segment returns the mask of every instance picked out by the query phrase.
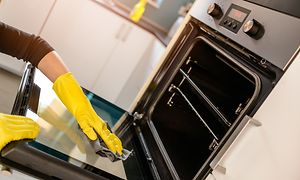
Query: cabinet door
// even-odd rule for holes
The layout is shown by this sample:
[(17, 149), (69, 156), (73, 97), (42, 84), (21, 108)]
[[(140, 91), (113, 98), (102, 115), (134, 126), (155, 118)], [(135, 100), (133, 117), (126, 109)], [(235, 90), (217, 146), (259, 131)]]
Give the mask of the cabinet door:
[[(154, 38), (154, 36), (146, 31), (129, 22), (123, 22), (127, 24), (122, 31), (122, 35), (120, 38), (120, 42), (113, 53), (108, 62), (103, 69), (94, 87), (93, 91), (105, 99), (115, 104), (120, 107), (122, 105), (116, 102), (119, 95), (130, 76), (140, 61), (143, 61), (142, 57), (151, 42)], [(127, 109), (127, 107), (121, 107), (122, 108)]]
[[(0, 8), (0, 21), (29, 33), (38, 35), (47, 16), (55, 0), (42, 0), (44, 1), (36, 0), (6, 0), (1, 3)], [(25, 65), (24, 61), (17, 61), (13, 58), (4, 54), (0, 54), (0, 66), (14, 73), (21, 75), (23, 72)]]
[(82, 0), (58, 0), (41, 34), (56, 50), (61, 56), (66, 64), (73, 73), (83, 87), (90, 89), (95, 82), (96, 78), (102, 70), (107, 60), (116, 46), (118, 41), (117, 39), (120, 34), (122, 23), (122, 19), (118, 16), (109, 11), (92, 1)]
[(139, 97), (137, 97), (152, 72), (158, 63), (165, 50), (165, 46), (158, 40), (154, 37), (153, 39), (148, 46), (137, 65), (136, 66), (131, 73), (125, 84), (122, 88), (115, 102), (118, 106), (129, 112), (132, 112), (134, 108), (135, 107)]
[(224, 158), (221, 163), (226, 169), (226, 173), (225, 175), (216, 170), (213, 173), (217, 180), (280, 180), (284, 179), (293, 180), (300, 180), (300, 175), (299, 171), (300, 163), (300, 140), (299, 142), (300, 133), (299, 129), (300, 125), (300, 113), (299, 109), (300, 105), (300, 83), (299, 79), (300, 65), (300, 56), (299, 53), (297, 57), (293, 62), (282, 78), (258, 111), (254, 116), (254, 119), (259, 120), (263, 126), (257, 127), (250, 125), (247, 127), (242, 135)]

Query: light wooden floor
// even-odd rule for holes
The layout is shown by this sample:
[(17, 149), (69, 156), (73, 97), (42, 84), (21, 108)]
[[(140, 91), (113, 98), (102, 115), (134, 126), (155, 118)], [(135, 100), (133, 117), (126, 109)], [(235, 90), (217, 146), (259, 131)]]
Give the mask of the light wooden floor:
[(21, 81), (21, 77), (18, 76), (2, 69), (1, 67), (0, 70), (0, 112), (3, 113), (10, 113), (14, 102), (15, 97), (17, 93), (20, 81)]

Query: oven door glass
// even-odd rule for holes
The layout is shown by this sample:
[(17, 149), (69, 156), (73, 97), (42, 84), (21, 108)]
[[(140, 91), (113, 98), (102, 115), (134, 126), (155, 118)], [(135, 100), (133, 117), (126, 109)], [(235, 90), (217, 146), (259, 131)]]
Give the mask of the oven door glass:
[[(70, 114), (62, 103), (57, 97), (52, 89), (52, 83), (37, 69), (35, 73), (34, 83), (41, 88), (38, 106), (37, 113), (32, 112), (29, 108), (27, 111), (26, 116), (32, 118), (40, 125), (41, 129), (40, 133), (35, 141), (28, 144), (57, 157), (65, 161), (69, 161), (70, 163), (79, 165), (82, 164), (87, 164), (107, 172), (123, 179), (127, 178), (126, 177), (122, 161), (112, 162), (107, 158), (99, 157), (91, 147), (87, 138), (82, 132), (73, 116)], [(104, 119), (108, 120), (109, 124), (111, 124), (123, 113), (116, 108), (112, 113), (99, 108), (96, 103), (100, 103), (94, 98), (92, 93), (88, 93), (87, 96), (93, 100), (93, 104), (95, 109)], [(51, 151), (52, 148), (56, 151)]]
[[(89, 140), (80, 129), (76, 121), (58, 98), (52, 89), (52, 84), (40, 71), (29, 65), (24, 73), (12, 112), (14, 114), (25, 115), (38, 123), (41, 128), (38, 137), (33, 141), (29, 141), (25, 140), (12, 142), (2, 149), (1, 154), (0, 162), (8, 166), (42, 179), (70, 179), (74, 177), (81, 179), (132, 179), (151, 178), (152, 176), (148, 166), (146, 157), (144, 155), (134, 131), (130, 129), (120, 136), (125, 148), (134, 152), (126, 161), (121, 161), (111, 162), (108, 158), (104, 158), (96, 154)], [(105, 120), (112, 126), (121, 118), (127, 118), (127, 113), (114, 105), (110, 104), (101, 98), (86, 90), (84, 91), (88, 99), (89, 99), (97, 114)]]

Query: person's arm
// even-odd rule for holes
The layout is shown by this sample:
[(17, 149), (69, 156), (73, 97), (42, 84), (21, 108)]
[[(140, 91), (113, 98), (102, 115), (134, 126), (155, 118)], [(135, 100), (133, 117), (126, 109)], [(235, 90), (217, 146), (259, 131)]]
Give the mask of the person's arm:
[(46, 41), (41, 38), (41, 37), (30, 34), (27, 33), (15, 28), (4, 23), (0, 22), (0, 52), (11, 56), (21, 60), (21, 59), (25, 61), (25, 62), (29, 62), (36, 67), (37, 67), (42, 58), (46, 56), (46, 55), (54, 50)]
[(69, 71), (68, 69), (57, 52), (53, 51), (51, 51), (43, 57), (40, 61), (38, 65), (38, 69), (42, 71), (45, 76), (53, 82), (55, 82), (56, 79), (62, 75), (68, 73)]
[(61, 75), (70, 72), (64, 64), (61, 58), (47, 42), (40, 37), (27, 33), (8, 25), (4, 23), (0, 22), (0, 52), (1, 52), (21, 60), (21, 59), (32, 64), (37, 67), (53, 82)]
[[(9, 26), (1, 22), (0, 23), (0, 52), (16, 57), (20, 59), (22, 58), (36, 60), (40, 58), (38, 57), (43, 57), (43, 55), (52, 51), (53, 50), (50, 46), (46, 49), (40, 49), (39, 53), (36, 54), (28, 52), (26, 47), (32, 47), (33, 50), (40, 46), (35, 46), (32, 44), (43, 44), (43, 42), (37, 37), (21, 32), (16, 29)], [(10, 142), (23, 139), (32, 139), (36, 138), (39, 133), (40, 129), (38, 124), (31, 119), (23, 116), (12, 115), (4, 114), (0, 113), (0, 150)], [(36, 55), (39, 54), (39, 56)]]
[(0, 51), (7, 54), (30, 63), (39, 68), (53, 83), (53, 89), (69, 111), (73, 114), (82, 130), (91, 140), (96, 140), (98, 135), (101, 137), (109, 149), (114, 153), (122, 154), (122, 144), (119, 138), (108, 130), (106, 123), (97, 115), (81, 88), (78, 82), (64, 64), (61, 58), (47, 42), (38, 36), (32, 35), (29, 34), (12, 27), (0, 22)]

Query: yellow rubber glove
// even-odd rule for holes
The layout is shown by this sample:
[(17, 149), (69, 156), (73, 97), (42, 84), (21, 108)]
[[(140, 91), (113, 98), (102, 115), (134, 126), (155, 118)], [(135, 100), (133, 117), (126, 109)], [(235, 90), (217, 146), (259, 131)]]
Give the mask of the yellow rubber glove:
[(145, 7), (147, 3), (147, 0), (141, 0), (133, 7), (135, 8), (131, 11), (130, 15), (130, 19), (135, 22), (138, 22), (141, 18), (145, 10)]
[(96, 131), (103, 140), (107, 146), (113, 153), (117, 153), (122, 156), (122, 144), (119, 138), (114, 134), (109, 131), (106, 124), (96, 113), (76, 80), (70, 72), (65, 74), (64, 74), (57, 78), (54, 83), (53, 88), (57, 95), (67, 108), (73, 115), (76, 119), (83, 132), (87, 135), (89, 139), (93, 140), (97, 139)]
[(13, 141), (24, 139), (32, 139), (36, 138), (39, 133), (40, 128), (38, 124), (31, 119), (23, 116), (9, 115), (0, 113), (0, 151), (6, 145), (10, 142)]

